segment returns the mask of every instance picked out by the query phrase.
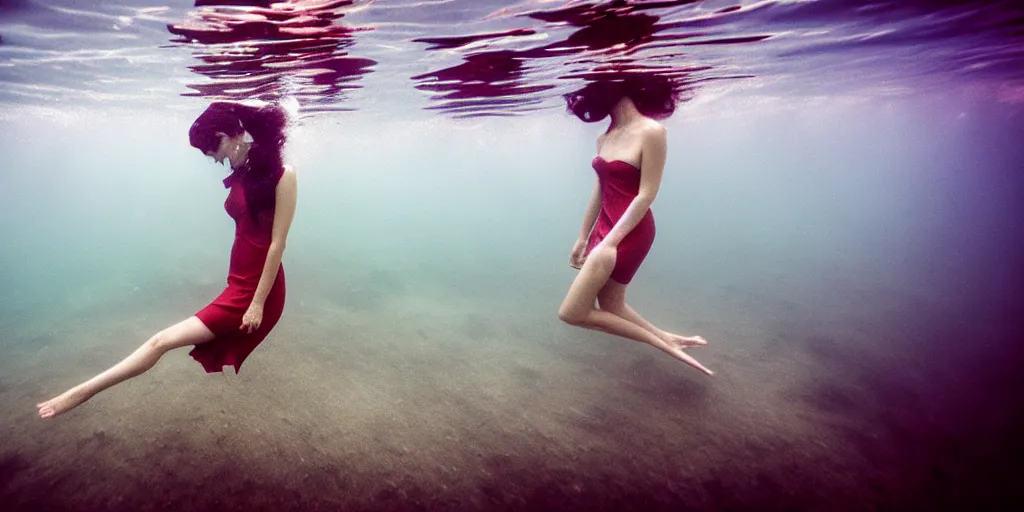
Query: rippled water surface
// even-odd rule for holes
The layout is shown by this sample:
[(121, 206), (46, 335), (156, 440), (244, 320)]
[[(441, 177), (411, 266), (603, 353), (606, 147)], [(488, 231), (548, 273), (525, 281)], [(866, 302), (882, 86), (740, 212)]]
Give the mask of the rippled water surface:
[(111, 101), (171, 105), (181, 96), (272, 99), (287, 94), (298, 98), (305, 111), (426, 108), (459, 116), (516, 114), (559, 106), (559, 95), (602, 73), (643, 72), (676, 76), (691, 95), (706, 91), (741, 90), (802, 95), (867, 90), (879, 95), (977, 84), (997, 94), (1021, 97), (1024, 7), (1018, 2), (894, 0), (705, 1), (446, 1), (442, 0), (245, 2), (231, 0), (165, 4), (143, 1), (105, 2), (6, 0), (0, 5), (0, 99), (10, 104), (45, 104)]
[[(1024, 452), (1024, 286), (1024, 2), (963, 0), (643, 1), (346, 0), (328, 1), (0, 0), (0, 511), (209, 510), (811, 511), (1024, 510), (1019, 483)], [(211, 99), (296, 99), (303, 114), (289, 133), (286, 157), (299, 173), (298, 203), (284, 258), (289, 302), (281, 322), (238, 373), (206, 375), (184, 349), (168, 352), (153, 369), (56, 418), (41, 421), (34, 405), (107, 369), (161, 329), (190, 316), (223, 289), (234, 225), (224, 210), (226, 172), (188, 145), (188, 127)], [(633, 73), (671, 75), (687, 101), (667, 120), (668, 158), (655, 204), (657, 240), (629, 289), (629, 306), (666, 331), (703, 335), (709, 343), (690, 352), (716, 373), (710, 378), (646, 345), (562, 323), (556, 312), (576, 274), (566, 263), (594, 184), (595, 141), (606, 124), (584, 124), (564, 110), (562, 95), (594, 78)]]

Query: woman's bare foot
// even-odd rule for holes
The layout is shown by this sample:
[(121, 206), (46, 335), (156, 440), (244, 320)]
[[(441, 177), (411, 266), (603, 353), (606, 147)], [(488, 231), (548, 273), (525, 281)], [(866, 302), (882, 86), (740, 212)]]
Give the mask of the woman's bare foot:
[(715, 373), (690, 356), (681, 348), (675, 347), (671, 347), (668, 351), (669, 354), (678, 359), (688, 364), (709, 376), (713, 376)]
[(86, 390), (80, 387), (75, 387), (52, 399), (42, 403), (37, 404), (38, 411), (41, 418), (50, 418), (68, 411), (88, 400), (91, 396)]
[(659, 339), (659, 343), (651, 345), (665, 352), (675, 358), (690, 365), (709, 376), (713, 376), (714, 372), (704, 366), (686, 352), (683, 348)]
[(683, 349), (706, 345), (707, 341), (701, 336), (696, 336), (686, 337), (675, 334), (667, 333), (667, 335), (664, 339), (666, 343), (673, 347)]
[(709, 376), (714, 376), (714, 372), (707, 368), (703, 367), (699, 369)]

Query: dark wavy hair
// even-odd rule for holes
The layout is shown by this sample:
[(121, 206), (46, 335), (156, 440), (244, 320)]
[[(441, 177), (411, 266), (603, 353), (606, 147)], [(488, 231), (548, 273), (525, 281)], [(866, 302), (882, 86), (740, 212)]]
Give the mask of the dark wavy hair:
[(248, 131), (253, 140), (249, 150), (246, 163), (235, 171), (243, 185), (250, 213), (254, 219), (262, 211), (275, 208), (275, 188), (283, 172), (282, 151), (286, 138), (287, 114), (283, 108), (274, 104), (258, 107), (230, 102), (214, 102), (195, 120), (189, 131), (190, 144), (206, 154), (217, 150), (221, 140), (217, 133), (222, 132), (232, 137)]
[(680, 93), (673, 81), (667, 77), (653, 74), (639, 74), (634, 76), (601, 79), (590, 82), (580, 89), (564, 95), (568, 111), (577, 116), (581, 120), (589, 123), (601, 121), (610, 114), (615, 105), (624, 97), (630, 98), (642, 115), (655, 119), (665, 119), (673, 114), (681, 97)]

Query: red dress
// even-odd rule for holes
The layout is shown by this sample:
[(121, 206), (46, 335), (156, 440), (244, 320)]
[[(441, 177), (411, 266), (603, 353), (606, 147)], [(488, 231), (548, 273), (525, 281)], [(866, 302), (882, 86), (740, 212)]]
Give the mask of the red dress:
[(285, 304), (285, 280), (283, 264), (279, 267), (274, 283), (265, 300), (261, 324), (252, 334), (240, 330), (242, 319), (253, 298), (261, 276), (270, 245), (274, 212), (273, 208), (262, 211), (254, 221), (247, 208), (245, 191), (241, 181), (233, 174), (224, 180), (225, 186), (231, 187), (225, 203), (225, 209), (236, 225), (234, 242), (231, 250), (226, 289), (208, 305), (195, 314), (216, 336), (212, 341), (197, 345), (189, 353), (208, 373), (221, 372), (224, 366), (234, 366), (236, 375), (247, 356), (259, 345), (280, 319)]
[[(625, 212), (634, 198), (638, 195), (641, 175), (640, 170), (634, 166), (621, 160), (606, 161), (598, 155), (591, 163), (599, 179), (601, 194), (601, 209), (595, 226), (588, 241), (587, 254), (605, 238)], [(649, 208), (640, 221), (622, 240), (618, 245), (615, 265), (610, 278), (622, 284), (629, 284), (652, 246), (655, 236), (655, 224), (652, 212)]]

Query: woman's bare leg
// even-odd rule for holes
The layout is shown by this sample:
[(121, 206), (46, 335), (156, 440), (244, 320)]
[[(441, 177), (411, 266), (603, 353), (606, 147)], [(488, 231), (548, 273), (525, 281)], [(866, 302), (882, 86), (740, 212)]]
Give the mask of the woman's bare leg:
[(616, 251), (599, 245), (589, 254), (572, 285), (558, 312), (560, 319), (568, 324), (601, 331), (636, 341), (649, 344), (690, 365), (709, 375), (714, 373), (679, 348), (668, 343), (651, 331), (611, 312), (600, 310), (595, 307), (595, 301), (599, 293), (608, 281), (615, 263)]
[(625, 302), (626, 286), (610, 278), (598, 294), (598, 301), (600, 309), (610, 312), (643, 327), (671, 345), (680, 348), (688, 348), (708, 344), (702, 336), (684, 336), (662, 330), (645, 319)]
[(91, 379), (68, 390), (53, 399), (37, 404), (40, 417), (49, 418), (68, 411), (86, 401), (98, 393), (114, 385), (141, 374), (153, 367), (163, 354), (172, 349), (209, 342), (214, 339), (214, 335), (197, 317), (193, 316), (157, 333), (122, 361)]

